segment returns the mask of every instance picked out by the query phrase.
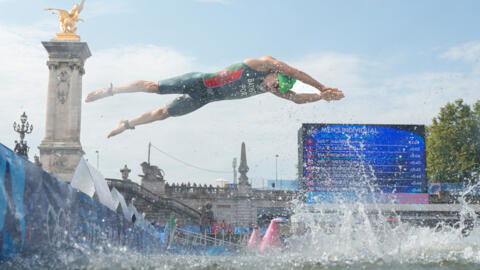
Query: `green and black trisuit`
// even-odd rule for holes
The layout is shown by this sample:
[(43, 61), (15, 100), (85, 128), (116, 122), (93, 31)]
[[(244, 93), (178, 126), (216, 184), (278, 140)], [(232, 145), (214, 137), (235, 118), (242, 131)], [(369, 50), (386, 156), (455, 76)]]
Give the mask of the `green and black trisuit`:
[[(265, 92), (262, 83), (267, 73), (253, 69), (244, 63), (239, 63), (230, 66), (224, 70), (216, 73), (206, 73), (194, 72), (164, 80), (158, 81), (158, 89), (160, 94), (183, 94), (167, 105), (167, 110), (170, 116), (180, 116), (191, 112), (209, 103), (214, 101), (238, 99), (254, 96)], [(279, 74), (280, 88), (281, 92), (285, 92), (292, 87), (295, 80)], [(288, 86), (282, 82), (286, 80), (290, 80)]]

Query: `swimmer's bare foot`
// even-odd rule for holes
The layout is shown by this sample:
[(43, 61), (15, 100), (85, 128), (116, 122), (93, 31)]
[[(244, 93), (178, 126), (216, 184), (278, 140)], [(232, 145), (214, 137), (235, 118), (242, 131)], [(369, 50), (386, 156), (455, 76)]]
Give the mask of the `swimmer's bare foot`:
[(121, 133), (127, 129), (134, 129), (134, 127), (131, 127), (129, 124), (128, 120), (121, 120), (118, 125), (116, 129), (112, 130), (107, 136), (107, 138), (109, 138), (113, 136), (117, 135)]
[(111, 83), (109, 88), (104, 88), (90, 92), (85, 99), (85, 102), (91, 102), (105, 97), (112, 96), (113, 96), (113, 86)]

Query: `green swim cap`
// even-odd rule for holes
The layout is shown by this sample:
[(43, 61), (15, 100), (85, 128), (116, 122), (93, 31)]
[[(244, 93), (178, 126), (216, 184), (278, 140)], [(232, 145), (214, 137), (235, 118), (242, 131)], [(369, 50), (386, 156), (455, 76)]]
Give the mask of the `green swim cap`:
[(278, 75), (279, 89), (280, 93), (284, 93), (291, 89), (295, 83), (297, 79), (281, 74), (282, 73), (278, 73)]

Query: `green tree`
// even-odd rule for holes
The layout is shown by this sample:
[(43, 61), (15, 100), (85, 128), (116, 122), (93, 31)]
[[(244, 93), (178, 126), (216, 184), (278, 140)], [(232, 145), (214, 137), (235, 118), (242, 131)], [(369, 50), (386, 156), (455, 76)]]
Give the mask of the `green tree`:
[(461, 99), (448, 104), (441, 108), (439, 115), (433, 119), (431, 126), (427, 127), (426, 136), (427, 172), (429, 181), (434, 182), (477, 182), (480, 175), (480, 100), (471, 106), (467, 105)]

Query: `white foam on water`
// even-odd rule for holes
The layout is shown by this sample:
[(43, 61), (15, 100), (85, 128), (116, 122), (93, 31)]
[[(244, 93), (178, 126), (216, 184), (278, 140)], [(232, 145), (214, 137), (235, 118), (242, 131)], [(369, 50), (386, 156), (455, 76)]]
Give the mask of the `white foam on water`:
[(6, 263), (0, 264), (0, 269), (273, 269), (277, 270), (286, 269), (476, 269), (480, 267), (480, 229), (476, 227), (468, 236), (462, 235), (462, 227), (456, 228), (448, 226), (432, 228), (415, 226), (401, 221), (394, 226), (384, 221), (380, 215), (374, 218), (368, 216), (365, 205), (359, 204), (344, 204), (332, 205), (340, 214), (333, 214), (325, 211), (325, 206), (318, 205), (307, 208), (299, 202), (296, 206), (296, 222), (301, 222), (305, 232), (293, 235), (284, 240), (286, 245), (282, 253), (210, 257), (206, 256), (186, 256), (163, 254), (141, 255), (125, 248), (107, 247), (99, 247), (93, 250), (79, 245), (74, 249), (52, 251), (48, 254), (26, 258), (18, 258)]
[[(400, 219), (394, 224), (387, 222), (387, 217), (381, 214), (371, 215), (372, 204), (348, 203), (306, 205), (302, 202), (293, 202), (294, 217), (292, 219), (292, 229), (295, 233), (284, 240), (285, 246), (281, 253), (265, 254), (241, 254), (233, 256), (186, 256), (166, 254), (141, 255), (125, 248), (118, 248), (114, 246), (100, 247), (96, 249), (86, 248), (78, 244), (74, 249), (51, 251), (51, 253), (27, 258), (19, 258), (0, 264), (0, 269), (243, 269), (271, 269), (275, 270), (292, 269), (480, 269), (480, 226), (475, 226), (469, 235), (462, 234), (464, 220), (474, 217), (474, 225), (478, 224), (473, 208), (469, 206), (464, 197), (472, 187), (463, 194), (459, 201), (463, 206), (460, 212), (460, 221), (456, 227), (447, 226), (427, 227), (415, 226)], [(367, 187), (363, 186), (359, 192), (359, 199), (363, 193), (373, 192), (373, 188), (368, 183), (375, 182), (373, 168), (363, 165), (358, 168)], [(379, 210), (378, 205), (373, 204), (373, 210)], [(352, 147), (348, 140), (347, 144)]]
[(393, 225), (388, 223), (382, 215), (371, 218), (366, 214), (364, 205), (360, 204), (338, 205), (331, 204), (331, 208), (337, 208), (339, 214), (326, 213), (319, 205), (317, 213), (310, 213), (312, 209), (305, 213), (297, 212), (297, 218), (296, 222), (301, 223), (306, 233), (298, 236), (293, 236), (287, 241), (290, 245), (288, 253), (310, 260), (324, 264), (347, 262), (356, 264), (381, 262), (391, 264), (419, 264), (432, 263), (439, 264), (443, 262), (458, 263), (467, 263), (480, 264), (480, 229), (476, 228), (466, 237), (462, 232), (463, 226), (459, 223), (459, 227), (455, 228), (446, 225), (433, 228), (417, 226), (404, 222)]

